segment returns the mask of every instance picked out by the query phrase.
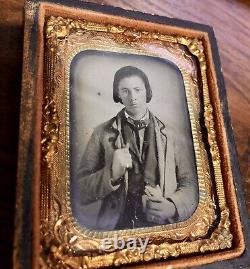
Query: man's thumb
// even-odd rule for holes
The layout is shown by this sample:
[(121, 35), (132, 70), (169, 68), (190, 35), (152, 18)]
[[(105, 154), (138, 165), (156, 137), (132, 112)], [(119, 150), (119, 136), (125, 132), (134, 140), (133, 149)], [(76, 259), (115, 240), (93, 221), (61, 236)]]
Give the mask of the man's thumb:
[(156, 186), (156, 189), (161, 190), (160, 185), (158, 183)]
[(125, 146), (125, 148), (129, 149), (130, 144), (129, 143), (128, 141)]

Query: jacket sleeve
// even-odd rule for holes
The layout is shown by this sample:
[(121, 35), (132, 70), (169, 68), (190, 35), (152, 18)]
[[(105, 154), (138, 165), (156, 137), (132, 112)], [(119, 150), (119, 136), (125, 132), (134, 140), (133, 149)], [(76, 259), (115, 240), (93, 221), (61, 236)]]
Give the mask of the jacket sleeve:
[(105, 155), (104, 148), (100, 141), (100, 136), (97, 130), (94, 131), (88, 143), (77, 173), (78, 189), (78, 199), (81, 204), (86, 204), (102, 199), (113, 191), (119, 188), (119, 185), (115, 186), (111, 185), (111, 175), (112, 159), (107, 164), (107, 160), (105, 160)]
[(176, 192), (172, 196), (167, 198), (172, 201), (176, 207), (177, 213), (175, 217), (175, 221), (183, 221), (189, 218), (194, 212), (198, 204), (198, 195), (199, 197), (197, 176), (193, 146), (191, 142), (183, 141), (179, 138), (175, 137), (174, 144), (175, 164), (176, 168), (177, 188)]

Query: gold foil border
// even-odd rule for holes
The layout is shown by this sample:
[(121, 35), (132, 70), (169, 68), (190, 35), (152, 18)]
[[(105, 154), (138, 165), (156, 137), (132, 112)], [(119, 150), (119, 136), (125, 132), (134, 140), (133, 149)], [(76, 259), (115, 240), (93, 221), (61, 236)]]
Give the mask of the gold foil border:
[[(119, 26), (109, 25), (102, 25), (91, 22), (51, 17), (48, 21), (47, 26), (47, 39), (49, 66), (47, 66), (46, 78), (49, 78), (45, 85), (50, 85), (45, 91), (45, 104), (43, 113), (44, 117), (42, 146), (43, 158), (42, 171), (44, 171), (41, 185), (42, 189), (42, 206), (41, 241), (42, 249), (49, 249), (49, 254), (41, 257), (41, 263), (42, 267), (47, 268), (59, 263), (64, 268), (80, 268), (94, 268), (111, 265), (118, 265), (141, 261), (146, 261), (154, 259), (165, 258), (182, 254), (217, 250), (231, 247), (232, 237), (230, 230), (229, 211), (226, 206), (220, 163), (220, 157), (215, 133), (212, 107), (210, 102), (206, 71), (206, 61), (201, 40), (175, 36), (167, 36), (159, 33), (141, 32)], [(58, 51), (59, 46), (68, 39), (69, 35), (76, 30), (79, 34), (89, 32), (99, 32), (110, 33), (114, 35), (118, 35), (122, 34), (122, 40), (124, 44), (132, 45), (135, 40), (151, 40), (163, 42), (169, 42), (183, 45), (187, 47), (191, 54), (198, 58), (201, 72), (203, 89), (202, 90), (204, 101), (204, 115), (215, 176), (216, 190), (218, 197), (221, 218), (220, 222), (209, 239), (200, 239), (189, 242), (180, 242), (169, 244), (164, 235), (162, 243), (158, 245), (150, 244), (147, 248), (145, 253), (138, 255), (139, 248), (134, 251), (128, 250), (124, 250), (103, 255), (91, 256), (88, 252), (99, 249), (99, 242), (96, 238), (97, 233), (89, 231), (86, 235), (82, 230), (79, 230), (70, 213), (70, 204), (68, 199), (66, 206), (57, 198), (51, 194), (52, 182), (56, 181), (55, 187), (61, 186), (56, 178), (55, 164), (60, 143), (60, 129), (68, 129), (69, 123), (67, 117), (66, 123), (62, 124), (58, 115), (57, 117), (57, 102), (54, 103), (54, 85), (57, 81), (59, 83), (66, 78), (60, 78), (60, 74), (54, 75), (53, 63), (60, 61), (60, 57)], [(69, 187), (67, 181), (60, 191), (62, 197), (65, 197), (65, 191)], [(85, 255), (75, 257), (76, 253), (78, 249), (85, 249)], [(165, 230), (157, 234), (160, 236), (169, 232), (176, 233), (176, 229), (171, 231)], [(69, 111), (68, 102), (68, 94), (66, 100), (66, 115)], [(81, 244), (76, 247), (80, 236), (84, 239)], [(63, 137), (66, 138), (63, 142), (69, 141), (69, 137), (64, 132)], [(66, 148), (66, 152), (62, 153), (62, 157), (66, 157), (68, 153), (68, 148)], [(68, 168), (64, 176), (69, 181)], [(210, 175), (204, 174), (205, 179)], [(209, 192), (206, 185), (205, 191)], [(194, 124), (191, 117), (191, 125)], [(50, 128), (52, 121), (54, 125)], [(104, 236), (109, 235), (104, 232)], [(194, 132), (192, 137), (195, 139)], [(70, 196), (68, 192), (66, 196)], [(190, 113), (189, 101), (188, 103)]]

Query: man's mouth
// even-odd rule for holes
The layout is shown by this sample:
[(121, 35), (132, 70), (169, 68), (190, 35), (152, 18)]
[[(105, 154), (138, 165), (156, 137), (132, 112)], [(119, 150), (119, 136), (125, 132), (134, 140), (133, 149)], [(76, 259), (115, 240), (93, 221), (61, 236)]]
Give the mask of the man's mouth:
[(137, 106), (139, 105), (136, 103), (131, 103), (130, 106), (134, 106), (132, 107)]

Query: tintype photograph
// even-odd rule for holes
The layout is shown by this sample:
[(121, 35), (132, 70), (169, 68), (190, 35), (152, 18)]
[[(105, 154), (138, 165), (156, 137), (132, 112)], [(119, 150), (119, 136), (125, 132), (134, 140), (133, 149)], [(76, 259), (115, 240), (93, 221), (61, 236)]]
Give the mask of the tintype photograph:
[(176, 65), (167, 60), (156, 57), (92, 50), (77, 53), (71, 62), (70, 75), (70, 158), (71, 200), (73, 215), (81, 226), (92, 230), (105, 231), (141, 228), (170, 224), (186, 220), (191, 217), (198, 205), (199, 194), (195, 156), (188, 109), (183, 79), (180, 71)]

